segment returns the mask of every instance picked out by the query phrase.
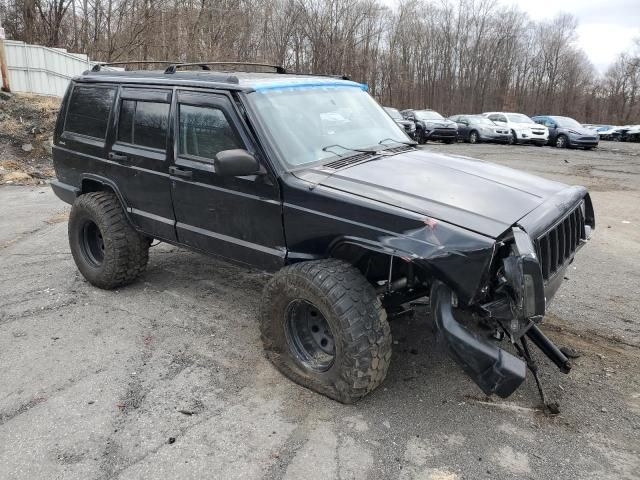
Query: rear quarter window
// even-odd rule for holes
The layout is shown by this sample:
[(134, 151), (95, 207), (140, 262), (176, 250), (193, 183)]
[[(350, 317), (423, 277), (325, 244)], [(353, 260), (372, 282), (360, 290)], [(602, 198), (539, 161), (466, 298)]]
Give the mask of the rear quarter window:
[(64, 131), (88, 136), (100, 139), (105, 139), (109, 117), (111, 112), (116, 91), (116, 87), (90, 86), (83, 86), (78, 85), (74, 86), (68, 107)]

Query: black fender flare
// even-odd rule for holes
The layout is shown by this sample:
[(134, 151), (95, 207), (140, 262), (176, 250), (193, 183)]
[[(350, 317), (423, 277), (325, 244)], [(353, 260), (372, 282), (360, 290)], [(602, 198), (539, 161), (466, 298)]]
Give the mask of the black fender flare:
[(82, 173), (80, 180), (81, 187), (77, 195), (81, 195), (89, 192), (84, 188), (87, 181), (98, 183), (108, 188), (113, 191), (121, 205), (123, 211), (127, 219), (131, 225), (136, 225), (132, 220), (126, 199), (114, 181), (105, 177), (99, 175), (87, 173)]

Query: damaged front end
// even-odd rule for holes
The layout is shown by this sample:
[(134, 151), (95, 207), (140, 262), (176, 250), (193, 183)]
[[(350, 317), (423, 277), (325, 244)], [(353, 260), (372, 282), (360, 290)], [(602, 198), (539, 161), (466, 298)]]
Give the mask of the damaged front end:
[[(544, 395), (537, 374), (537, 368), (529, 352), (527, 339), (534, 344), (564, 373), (569, 373), (571, 364), (567, 357), (543, 333), (538, 327), (544, 316), (549, 301), (557, 289), (567, 267), (572, 261), (575, 253), (589, 238), (594, 225), (592, 219), (592, 209), (588, 197), (567, 213), (547, 227), (533, 239), (522, 227), (516, 225), (498, 242), (489, 280), (483, 289), (484, 296), (477, 302), (458, 307), (472, 314), (478, 321), (493, 332), (493, 340), (468, 328), (456, 318), (458, 299), (455, 292), (442, 282), (436, 280), (431, 289), (430, 302), (434, 320), (440, 335), (445, 339), (449, 353), (486, 395), (495, 394), (504, 398), (514, 392), (525, 379), (527, 368), (532, 372), (544, 402)], [(508, 338), (519, 356), (514, 355), (500, 348), (495, 339)], [(555, 268), (553, 275), (549, 275), (549, 264)]]

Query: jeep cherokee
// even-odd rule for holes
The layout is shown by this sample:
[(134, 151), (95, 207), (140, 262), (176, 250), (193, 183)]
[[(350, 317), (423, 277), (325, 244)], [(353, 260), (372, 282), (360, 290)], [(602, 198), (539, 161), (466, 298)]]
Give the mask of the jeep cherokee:
[[(57, 178), (51, 185), (58, 197), (72, 206), (68, 227), (70, 249), (79, 270), (91, 284), (108, 290), (133, 282), (144, 271), (152, 238), (274, 273), (264, 288), (259, 324), (266, 355), (282, 373), (297, 383), (342, 402), (351, 403), (375, 389), (384, 380), (391, 357), (392, 340), (386, 315), (414, 300), (428, 296), (434, 322), (453, 357), (486, 394), (509, 395), (524, 381), (527, 366), (535, 373), (527, 345), (529, 339), (566, 373), (571, 363), (538, 327), (566, 269), (595, 226), (593, 206), (585, 188), (558, 183), (485, 162), (418, 149), (401, 128), (367, 93), (367, 86), (342, 78), (289, 74), (278, 66), (273, 73), (210, 70), (210, 64), (198, 64), (202, 71), (182, 70), (192, 65), (175, 64), (162, 71), (104, 71), (99, 66), (73, 79), (63, 100), (54, 135), (53, 157)], [(521, 356), (504, 351), (479, 325), (510, 340)]]

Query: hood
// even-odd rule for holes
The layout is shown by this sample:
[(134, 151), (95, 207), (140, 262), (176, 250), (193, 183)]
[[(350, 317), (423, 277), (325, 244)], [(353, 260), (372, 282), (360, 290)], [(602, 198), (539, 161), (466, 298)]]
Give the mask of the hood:
[(575, 132), (579, 135), (582, 136), (595, 136), (599, 133), (594, 129), (593, 129), (582, 127), (562, 127), (562, 130), (570, 131)]
[(457, 128), (457, 124), (455, 122), (445, 119), (440, 120), (436, 119), (432, 120), (420, 120), (423, 124), (434, 127), (436, 127)]
[(438, 154), (427, 150), (411, 150), (403, 153), (381, 157), (335, 171), (319, 166), (295, 172), (296, 176), (322, 186), (348, 192), (358, 196), (418, 213), (495, 238), (554, 194), (566, 188), (564, 184), (551, 181), (512, 169), (467, 157)]

